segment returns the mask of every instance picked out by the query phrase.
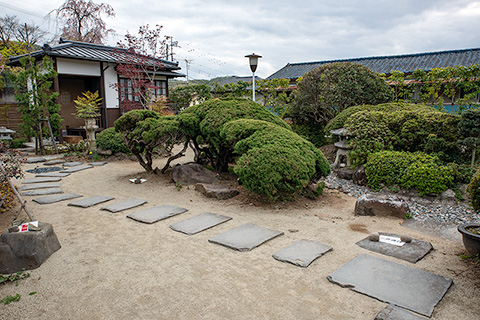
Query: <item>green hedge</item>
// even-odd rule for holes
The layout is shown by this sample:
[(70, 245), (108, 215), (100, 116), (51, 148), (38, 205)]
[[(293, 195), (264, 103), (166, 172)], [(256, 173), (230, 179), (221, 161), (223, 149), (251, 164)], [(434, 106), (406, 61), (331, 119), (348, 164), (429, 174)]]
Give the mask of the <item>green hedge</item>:
[(227, 142), (234, 144), (234, 154), (238, 156), (233, 172), (238, 175), (241, 184), (254, 193), (265, 194), (272, 199), (289, 197), (294, 193), (306, 187), (311, 179), (328, 175), (330, 171), (329, 163), (321, 152), (311, 143), (290, 130), (265, 121), (241, 119), (227, 123), (224, 127), (221, 134)]
[(384, 186), (390, 187), (395, 186), (407, 189), (417, 189), (421, 195), (432, 193), (438, 194), (444, 191), (450, 187), (454, 180), (454, 173), (452, 167), (443, 165), (440, 159), (436, 156), (418, 152), (412, 153), (408, 152), (386, 151), (380, 151), (369, 156), (365, 168), (369, 186), (377, 190)]
[(474, 175), (472, 179), (467, 188), (467, 192), (468, 192), (471, 198), (471, 203), (472, 207), (476, 210), (480, 210), (480, 168)]
[(105, 129), (96, 136), (96, 145), (101, 148), (105, 150), (110, 150), (114, 153), (130, 153), (130, 151), (123, 140), (122, 136), (119, 132), (115, 131), (114, 127)]

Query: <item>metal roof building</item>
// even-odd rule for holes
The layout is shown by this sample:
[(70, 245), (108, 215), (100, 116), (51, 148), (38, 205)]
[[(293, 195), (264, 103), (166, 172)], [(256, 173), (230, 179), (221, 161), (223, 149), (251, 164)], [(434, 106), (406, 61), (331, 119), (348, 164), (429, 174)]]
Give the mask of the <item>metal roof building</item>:
[(294, 80), (302, 76), (311, 70), (328, 63), (341, 62), (352, 62), (360, 64), (375, 72), (389, 74), (393, 71), (400, 71), (406, 74), (411, 73), (418, 69), (422, 69), (428, 71), (434, 68), (441, 68), (451, 66), (469, 66), (473, 64), (480, 63), (480, 48), (474, 48), (472, 49), (466, 49), (410, 54), (386, 56), (382, 56), (358, 58), (320, 61), (312, 62), (289, 63), (281, 69), (268, 77), (267, 79), (278, 79), (282, 78)]

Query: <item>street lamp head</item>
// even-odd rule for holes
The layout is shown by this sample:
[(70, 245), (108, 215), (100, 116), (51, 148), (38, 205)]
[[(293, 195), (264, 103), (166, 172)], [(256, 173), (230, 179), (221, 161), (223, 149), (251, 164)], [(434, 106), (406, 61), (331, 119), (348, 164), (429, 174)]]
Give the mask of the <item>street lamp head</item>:
[(244, 56), (248, 58), (249, 58), (249, 62), (251, 71), (254, 72), (256, 71), (258, 63), (258, 59), (263, 57), (261, 56), (253, 53), (249, 55)]

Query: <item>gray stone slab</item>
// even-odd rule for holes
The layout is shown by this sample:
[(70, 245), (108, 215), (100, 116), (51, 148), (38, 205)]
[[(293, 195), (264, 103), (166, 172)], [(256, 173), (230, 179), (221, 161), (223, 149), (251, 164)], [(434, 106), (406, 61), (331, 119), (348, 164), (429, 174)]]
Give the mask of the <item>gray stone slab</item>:
[(47, 183), (38, 183), (23, 185), (18, 188), (19, 191), (35, 190), (39, 189), (52, 188), (59, 188), (62, 186), (58, 183), (54, 183), (51, 182)]
[(246, 224), (229, 231), (223, 233), (212, 238), (207, 241), (214, 243), (225, 246), (232, 249), (240, 251), (249, 251), (270, 240), (278, 236), (283, 235), (283, 232), (275, 230), (268, 229), (251, 223)]
[(306, 240), (300, 240), (295, 242), (287, 247), (273, 254), (273, 258), (280, 261), (290, 263), (302, 267), (307, 267), (316, 259), (320, 257), (333, 249), (332, 247), (321, 243), (316, 241)]
[(60, 194), (65, 192), (60, 188), (49, 188), (47, 189), (42, 189), (26, 191), (22, 191), (21, 194), (23, 196), (39, 196), (43, 195)]
[(60, 177), (60, 178), (69, 176), (71, 174), (69, 173), (52, 172), (49, 172), (45, 173), (41, 173), (36, 175), (35, 177)]
[(61, 178), (59, 177), (42, 177), (40, 178), (35, 178), (27, 179), (23, 180), (23, 184), (41, 183), (52, 182), (56, 182), (61, 181)]
[(131, 214), (127, 216), (127, 217), (137, 221), (150, 224), (188, 211), (187, 209), (175, 206), (167, 205), (161, 205), (163, 206), (158, 206), (137, 212)]
[(83, 162), (75, 161), (73, 162), (66, 162), (62, 165), (65, 167), (73, 167), (83, 165)]
[[(365, 249), (375, 252), (390, 256), (410, 262), (415, 263), (420, 260), (430, 252), (433, 248), (432, 244), (425, 241), (413, 239), (410, 243), (406, 243), (402, 246), (398, 246), (382, 242), (369, 241), (368, 237), (356, 243), (359, 246)], [(390, 233), (386, 233), (380, 232), (380, 235), (392, 236), (400, 238), (400, 235)]]
[(457, 230), (458, 225), (441, 222), (429, 220), (425, 221), (421, 221), (411, 218), (403, 221), (402, 226), (412, 229), (417, 230), (422, 232), (436, 237), (440, 237), (449, 240), (456, 241), (462, 244), (462, 238), (461, 234)]
[(43, 163), (43, 165), (49, 166), (54, 165), (64, 164), (65, 162), (65, 160), (57, 159), (53, 160), (51, 160)]
[(89, 165), (94, 166), (103, 166), (108, 163), (105, 161), (101, 161), (103, 162), (94, 162), (88, 163)]
[(96, 196), (88, 198), (82, 199), (78, 201), (70, 203), (68, 203), (68, 206), (74, 206), (79, 207), (86, 208), (102, 203), (109, 201), (114, 199), (114, 197), (104, 196)]
[(105, 207), (101, 208), (101, 210), (104, 210), (112, 212), (118, 212), (136, 207), (144, 204), (148, 201), (140, 199), (130, 199), (125, 201), (124, 201)]
[(360, 255), (326, 277), (328, 280), (341, 286), (377, 299), (389, 303), (408, 309), (426, 316), (430, 317), (434, 308), (443, 297), (452, 283), (452, 279), (414, 268), (388, 261), (369, 255)]
[(428, 318), (413, 313), (407, 310), (389, 303), (389, 305), (385, 308), (379, 313), (377, 315), (374, 320), (427, 320)]
[(27, 158), (26, 163), (35, 163), (46, 162), (47, 160), (43, 157), (29, 157), (31, 158)]
[(67, 193), (69, 194), (52, 195), (34, 199), (32, 200), (40, 204), (49, 204), (59, 202), (76, 198), (80, 197), (84, 196), (83, 195), (72, 193)]
[(67, 169), (61, 170), (60, 173), (72, 173), (77, 172), (83, 170), (92, 168), (92, 166), (88, 165), (78, 165), (80, 166), (75, 166)]
[(173, 230), (184, 233), (188, 235), (193, 235), (200, 232), (218, 225), (232, 219), (233, 218), (221, 215), (207, 212), (177, 223), (170, 225), (170, 228)]

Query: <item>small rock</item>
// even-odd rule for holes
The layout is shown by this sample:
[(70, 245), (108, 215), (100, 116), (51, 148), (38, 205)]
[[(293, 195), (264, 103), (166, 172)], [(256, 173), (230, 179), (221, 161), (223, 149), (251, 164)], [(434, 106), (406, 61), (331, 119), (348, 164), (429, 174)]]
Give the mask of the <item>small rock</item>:
[(28, 226), (28, 231), (41, 231), (41, 228), (34, 225), (30, 223)]
[(295, 233), (299, 231), (300, 230), (294, 229), (289, 229), (288, 231), (292, 233)]
[(19, 230), (18, 226), (13, 226), (9, 228), (8, 227), (8, 231), (9, 233), (18, 232)]
[(368, 238), (369, 238), (370, 241), (378, 242), (379, 240), (379, 233), (377, 232), (373, 232), (375, 233), (370, 234)]
[(141, 184), (142, 180), (141, 182), (141, 178), (136, 178), (134, 181), (135, 184)]
[(401, 235), (400, 240), (401, 238), (401, 241), (408, 243), (409, 243), (413, 240), (411, 236), (407, 235)]

